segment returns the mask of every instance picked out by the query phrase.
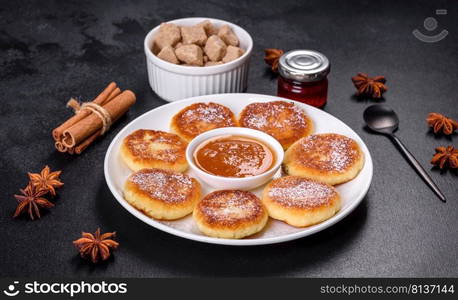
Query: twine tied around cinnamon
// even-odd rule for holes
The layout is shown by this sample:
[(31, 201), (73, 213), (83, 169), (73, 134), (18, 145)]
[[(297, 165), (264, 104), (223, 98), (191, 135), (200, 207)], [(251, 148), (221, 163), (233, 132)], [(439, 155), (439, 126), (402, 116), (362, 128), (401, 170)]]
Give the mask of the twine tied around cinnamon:
[(121, 91), (115, 82), (111, 82), (92, 102), (82, 103), (72, 97), (67, 103), (67, 107), (71, 107), (74, 112), (73, 116), (61, 124), (51, 132), (55, 143), (56, 149), (60, 152), (66, 152), (72, 154), (79, 154), (91, 144), (99, 137), (109, 130), (110, 126), (129, 110), (129, 109), (136, 101), (135, 94), (129, 90)]
[(101, 119), (102, 123), (102, 127), (100, 135), (102, 135), (107, 131), (108, 131), (110, 127), (112, 124), (112, 120), (111, 116), (105, 108), (104, 108), (100, 105), (93, 102), (85, 102), (81, 104), (80, 102), (73, 98), (71, 98), (67, 103), (67, 107), (71, 107), (74, 111), (75, 115), (76, 114), (82, 110), (88, 110), (93, 113)]

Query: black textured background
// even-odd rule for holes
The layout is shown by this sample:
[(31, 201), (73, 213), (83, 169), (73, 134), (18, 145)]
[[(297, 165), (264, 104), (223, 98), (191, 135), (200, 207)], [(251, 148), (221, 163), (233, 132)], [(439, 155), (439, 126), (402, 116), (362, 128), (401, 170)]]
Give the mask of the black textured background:
[[(427, 112), (436, 111), (457, 118), (458, 38), (458, 6), (456, 1), (204, 1), (144, 1), (0, 1), (0, 179), (0, 276), (13, 276), (283, 276), (458, 276), (458, 175), (431, 169), (430, 174), (449, 198), (448, 204), (441, 203), (418, 177), (387, 138), (370, 134), (363, 129), (362, 111), (374, 101), (356, 99), (350, 78), (358, 71), (387, 76), (389, 89), (383, 101), (396, 109), (401, 119), (399, 135), (425, 168), (430, 169), (429, 161), (438, 145), (457, 144), (457, 137), (435, 137), (424, 123)], [(374, 177), (370, 191), (359, 207), (340, 223), (318, 234), (292, 242), (258, 247), (228, 247), (204, 244), (183, 239), (158, 231), (133, 217), (117, 203), (105, 184), (102, 165), (106, 149), (117, 132), (137, 116), (164, 103), (148, 87), (143, 45), (144, 35), (162, 21), (189, 16), (205, 16), (225, 19), (240, 25), (253, 35), (255, 45), (251, 63), (248, 93), (276, 94), (276, 82), (267, 71), (262, 59), (264, 48), (273, 47), (286, 49), (307, 48), (321, 50), (332, 62), (328, 105), (324, 109), (348, 124), (365, 140), (374, 158)], [(138, 103), (103, 139), (94, 144), (80, 157), (55, 152), (50, 131), (70, 115), (64, 104), (70, 96), (91, 99), (113, 79), (124, 89), (132, 89), (138, 95)], [(10, 218), (16, 206), (13, 194), (27, 183), (26, 171), (40, 171), (45, 164), (63, 171), (64, 186), (55, 200), (56, 206), (37, 221)], [(105, 231), (117, 230), (121, 247), (109, 262), (96, 267), (80, 259), (71, 243), (83, 231), (93, 231), (99, 226)], [(446, 40), (433, 44), (422, 43), (413, 37), (412, 30), (423, 26), (423, 19), (433, 15), (440, 22), (435, 34), (444, 28), (450, 32)], [(448, 9), (448, 16), (435, 16), (436, 8)]]

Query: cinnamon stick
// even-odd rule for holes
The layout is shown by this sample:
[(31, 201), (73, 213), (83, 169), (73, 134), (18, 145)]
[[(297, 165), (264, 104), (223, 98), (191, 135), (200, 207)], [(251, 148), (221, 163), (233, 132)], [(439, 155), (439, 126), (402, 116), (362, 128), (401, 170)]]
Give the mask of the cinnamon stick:
[[(88, 138), (86, 139), (82, 142), (74, 147), (74, 151), (72, 151), (76, 154), (80, 154), (91, 144), (101, 135), (102, 130), (99, 130)], [(71, 154), (73, 154), (72, 152)]]
[[(74, 125), (92, 113), (88, 110), (81, 110), (72, 117), (58, 127), (53, 130), (52, 133), (53, 138), (57, 141), (60, 140), (65, 130)], [(101, 105), (109, 98), (112, 93), (116, 93), (117, 86), (115, 82), (111, 82), (105, 89), (105, 90), (94, 99), (93, 102), (99, 105)], [(118, 94), (121, 92), (118, 88)]]
[[(99, 131), (103, 127), (103, 122), (101, 118), (95, 114), (89, 112), (89, 115), (69, 127), (63, 131), (62, 144), (67, 147), (71, 148), (79, 144)], [(132, 91), (126, 90), (104, 105), (103, 107), (111, 117), (112, 121), (117, 120), (121, 116), (135, 103), (136, 99), (135, 95)]]
[(55, 148), (60, 152), (66, 152), (68, 150), (67, 147), (63, 145), (60, 141), (56, 141), (55, 144)]
[[(91, 144), (102, 134), (102, 128), (88, 138), (83, 141), (79, 144), (73, 147), (75, 149), (70, 148), (73, 152), (69, 154), (80, 154)], [(116, 88), (104, 103), (105, 104), (106, 104), (114, 98), (121, 93), (120, 88)], [(111, 120), (114, 122), (117, 120)]]
[(121, 91), (119, 87), (118, 87), (112, 91), (106, 99), (106, 100), (101, 103), (100, 104), (100, 105), (104, 105), (120, 94), (121, 94)]

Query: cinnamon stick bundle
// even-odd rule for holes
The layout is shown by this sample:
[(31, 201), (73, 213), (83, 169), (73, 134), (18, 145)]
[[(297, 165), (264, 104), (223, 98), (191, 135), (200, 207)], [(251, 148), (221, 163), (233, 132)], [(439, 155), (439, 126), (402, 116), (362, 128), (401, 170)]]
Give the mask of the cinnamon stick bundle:
[(81, 105), (75, 99), (71, 99), (66, 105), (75, 109), (75, 115), (70, 118), (52, 131), (52, 135), (55, 141), (55, 147), (60, 152), (67, 152), (71, 154), (79, 154), (84, 151), (87, 147), (99, 137), (104, 134), (111, 124), (117, 121), (135, 103), (136, 99), (135, 95), (132, 91), (128, 90), (122, 92), (113, 81), (91, 102), (88, 102)]

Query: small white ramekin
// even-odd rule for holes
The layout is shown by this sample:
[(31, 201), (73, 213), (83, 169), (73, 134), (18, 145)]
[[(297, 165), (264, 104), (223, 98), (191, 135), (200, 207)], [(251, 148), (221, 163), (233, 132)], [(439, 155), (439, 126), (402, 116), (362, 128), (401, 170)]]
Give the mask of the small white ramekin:
[(229, 25), (240, 40), (240, 47), (246, 51), (241, 57), (231, 62), (220, 65), (204, 67), (196, 67), (179, 65), (173, 64), (158, 58), (151, 50), (154, 38), (159, 29), (159, 25), (148, 33), (144, 41), (144, 47), (146, 58), (149, 83), (154, 92), (163, 99), (170, 102), (196, 96), (223, 93), (237, 93), (244, 92), (247, 87), (249, 61), (252, 51), (253, 45), (253, 41), (248, 32), (236, 25), (222, 20), (207, 18), (184, 18), (167, 22), (185, 26), (194, 25), (208, 19), (215, 25), (219, 27), (226, 24)]
[[(278, 141), (266, 133), (253, 129), (238, 127), (227, 127), (211, 130), (203, 133), (194, 138), (188, 145), (186, 152), (186, 158), (192, 171), (194, 171), (198, 178), (213, 187), (219, 190), (225, 189), (250, 190), (255, 188), (265, 183), (272, 178), (279, 169), (283, 160), (284, 156), (283, 148)], [(231, 135), (250, 137), (260, 141), (268, 145), (275, 155), (275, 163), (273, 167), (264, 173), (254, 176), (239, 178), (223, 177), (210, 174), (200, 169), (194, 162), (194, 153), (197, 147), (206, 140), (219, 136), (226, 136)]]

